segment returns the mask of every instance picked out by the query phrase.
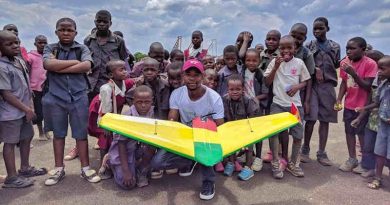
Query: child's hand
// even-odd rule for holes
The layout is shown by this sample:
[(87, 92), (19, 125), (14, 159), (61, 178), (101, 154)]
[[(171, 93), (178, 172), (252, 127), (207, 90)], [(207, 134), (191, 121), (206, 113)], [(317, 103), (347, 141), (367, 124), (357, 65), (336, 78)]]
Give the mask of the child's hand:
[(322, 70), (320, 68), (316, 67), (316, 71), (315, 76), (316, 74), (316, 79), (318, 82), (322, 82), (324, 79)]
[(25, 113), (27, 122), (31, 122), (36, 116), (36, 115), (33, 109), (29, 108)]
[(295, 85), (291, 86), (291, 87), (289, 91), (287, 91), (287, 94), (291, 97), (293, 97), (299, 90), (299, 85)]
[(134, 79), (136, 86), (139, 86), (144, 84), (144, 78), (142, 74), (140, 77)]
[(281, 56), (277, 56), (275, 59), (275, 63), (274, 68), (277, 70), (280, 66), (280, 64), (284, 61), (282, 57)]
[(363, 107), (357, 107), (356, 109), (355, 107), (355, 112), (358, 112), (359, 113), (364, 111), (366, 109)]
[(133, 175), (132, 175), (130, 171), (126, 171), (124, 172), (123, 173), (123, 185), (124, 185), (128, 187), (133, 187), (135, 185), (136, 181)]
[(334, 106), (334, 110), (339, 111), (341, 111), (343, 108), (343, 106), (341, 102), (339, 101), (338, 100)]
[(360, 123), (361, 120), (358, 118), (354, 119), (351, 123), (351, 126), (355, 128), (357, 128)]
[(243, 41), (247, 43), (248, 42), (251, 40), (252, 36), (253, 35), (249, 32), (244, 32), (243, 37)]
[(356, 73), (353, 68), (352, 65), (346, 62), (347, 63), (344, 63), (341, 67), (345, 72), (352, 76), (355, 76), (356, 74)]

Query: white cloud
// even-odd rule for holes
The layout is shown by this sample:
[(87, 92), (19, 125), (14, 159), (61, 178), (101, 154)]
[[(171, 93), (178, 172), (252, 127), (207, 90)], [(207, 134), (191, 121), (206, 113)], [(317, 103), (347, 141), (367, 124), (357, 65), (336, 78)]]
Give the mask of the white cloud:
[(219, 23), (215, 21), (212, 17), (205, 17), (207, 18), (203, 18), (197, 21), (195, 24), (196, 27), (201, 29), (208, 28), (213, 28), (219, 25)]

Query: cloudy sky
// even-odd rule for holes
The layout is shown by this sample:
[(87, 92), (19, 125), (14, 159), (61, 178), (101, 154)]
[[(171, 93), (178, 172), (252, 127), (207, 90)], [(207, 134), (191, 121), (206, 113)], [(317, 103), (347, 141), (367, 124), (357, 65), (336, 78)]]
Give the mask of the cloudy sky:
[(64, 1), (12, 0), (0, 0), (0, 26), (10, 23), (18, 25), (22, 43), (28, 50), (33, 49), (33, 40), (36, 35), (43, 34), (47, 36), (50, 42), (58, 41), (54, 33), (56, 21), (62, 17), (70, 17), (76, 20), (79, 34), (76, 38), (80, 43), (94, 26), (94, 17), (96, 12), (101, 9), (109, 10), (113, 17), (111, 30), (121, 30), (125, 35), (126, 43), (130, 51), (134, 53), (138, 51), (147, 52), (150, 42), (161, 41), (166, 49), (170, 50), (176, 41), (177, 36), (183, 36), (183, 49), (189, 46), (191, 31), (198, 29), (204, 33), (204, 47), (208, 47), (212, 39), (217, 39), (217, 53), (220, 54), (224, 46), (234, 43), (237, 36), (240, 31), (248, 30), (254, 34), (254, 43), (263, 43), (267, 31), (271, 29), (279, 29), (283, 34), (287, 34), (292, 24), (299, 22), (303, 22), (309, 27), (308, 40), (313, 38), (311, 31), (313, 21), (316, 17), (323, 16), (328, 17), (331, 29), (327, 37), (336, 41), (341, 45), (344, 54), (346, 41), (351, 37), (360, 36), (364, 37), (374, 48), (390, 55), (390, 0), (369, 1), (365, 0), (340, 0), (336, 1), (318, 0), (281, 0), (277, 1), (265, 0), (149, 0), (70, 0)]

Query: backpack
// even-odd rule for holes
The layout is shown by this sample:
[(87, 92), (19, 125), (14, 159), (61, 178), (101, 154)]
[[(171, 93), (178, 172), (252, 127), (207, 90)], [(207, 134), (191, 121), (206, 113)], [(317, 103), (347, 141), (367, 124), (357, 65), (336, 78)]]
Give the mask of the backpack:
[[(42, 87), (42, 92), (44, 96), (49, 90), (49, 77), (48, 72), (50, 72), (49, 70), (46, 74), (46, 79), (43, 84)], [(58, 43), (54, 43), (52, 48), (53, 50), (52, 54), (55, 56), (55, 59), (58, 59), (59, 51), (58, 53), (59, 48)], [(80, 61), (81, 61), (82, 53), (82, 51), (80, 47), (76, 47), (75, 50), (76, 59)], [(87, 83), (88, 89), (89, 91), (91, 88), (91, 86), (87, 77), (87, 75), (88, 74), (84, 73), (84, 77)]]

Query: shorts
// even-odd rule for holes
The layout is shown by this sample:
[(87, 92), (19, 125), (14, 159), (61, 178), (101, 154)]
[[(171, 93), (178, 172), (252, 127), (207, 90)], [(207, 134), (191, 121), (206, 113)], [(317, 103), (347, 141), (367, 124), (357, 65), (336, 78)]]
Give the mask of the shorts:
[(36, 116), (37, 117), (33, 120), (33, 124), (37, 124), (42, 122), (43, 121), (42, 104), (42, 97), (43, 93), (39, 91), (33, 91), (34, 95), (33, 96), (33, 101), (34, 109)]
[(330, 83), (314, 83), (313, 85), (312, 92), (310, 100), (310, 113), (303, 118), (307, 121), (317, 121), (326, 122), (337, 123), (337, 114), (338, 112), (334, 110), (334, 106), (336, 102), (336, 94), (334, 86)]
[(353, 111), (355, 110), (346, 109), (345, 107), (343, 114), (343, 119), (345, 127), (345, 133), (348, 135), (356, 136), (354, 135), (364, 136), (365, 130), (366, 125), (368, 121), (368, 115), (362, 119), (357, 128), (351, 126), (351, 122), (357, 118), (359, 114), (360, 113)]
[(71, 128), (73, 138), (78, 140), (82, 140), (87, 139), (88, 133), (87, 129), (88, 119), (88, 99), (87, 95), (83, 96), (78, 100), (70, 103), (66, 102), (51, 94), (47, 93), (42, 100), (43, 112), (45, 128), (45, 131), (53, 131), (54, 137), (61, 138), (65, 138), (67, 134), (69, 123)]
[[(300, 123), (299, 123), (295, 126), (289, 129), (289, 133), (296, 139), (302, 139), (303, 137), (303, 125), (302, 118)], [(291, 108), (292, 107), (284, 107), (279, 105), (275, 103), (272, 103), (271, 106), (270, 110), (271, 114), (275, 114), (285, 112), (290, 112)], [(300, 106), (296, 108), (298, 108), (300, 116), (303, 116), (303, 108)]]
[(20, 142), (22, 140), (30, 139), (34, 136), (34, 132), (33, 127), (31, 122), (27, 122), (25, 117), (16, 120), (4, 121), (0, 121), (0, 139), (5, 143), (12, 144), (16, 144)]
[(390, 125), (387, 123), (383, 121), (380, 121), (378, 129), (377, 137), (376, 139), (374, 152), (375, 154), (380, 156), (385, 157), (388, 159), (390, 159)]

